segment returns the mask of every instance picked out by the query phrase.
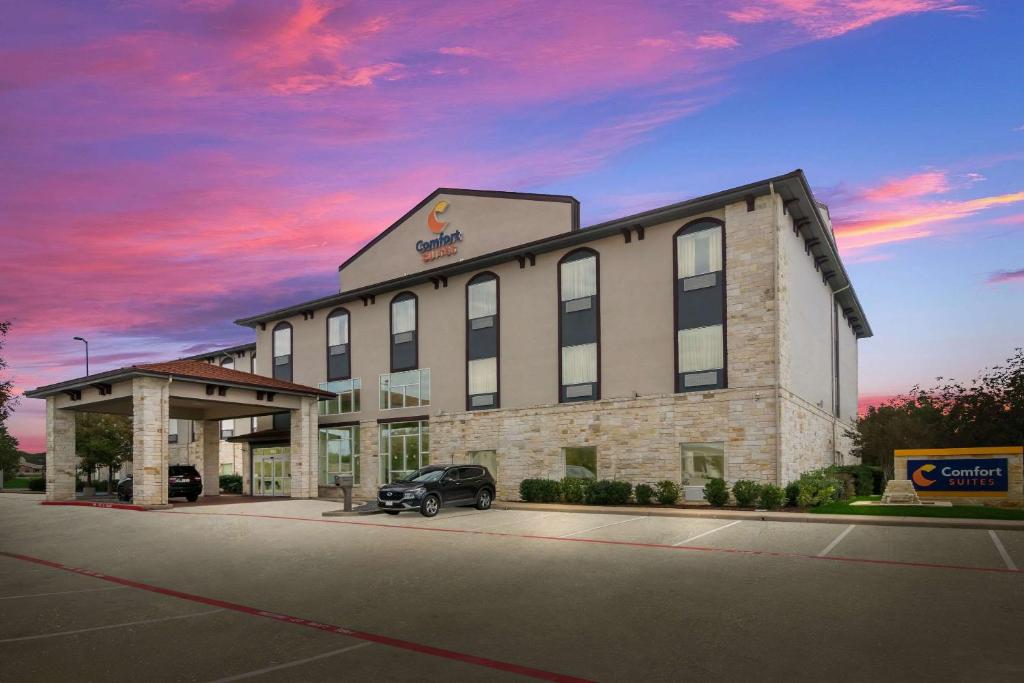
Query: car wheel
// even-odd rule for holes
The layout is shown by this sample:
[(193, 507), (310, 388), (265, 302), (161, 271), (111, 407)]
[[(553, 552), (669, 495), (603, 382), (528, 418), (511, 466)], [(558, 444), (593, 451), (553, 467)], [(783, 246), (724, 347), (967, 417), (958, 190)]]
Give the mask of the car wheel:
[(432, 517), (436, 516), (440, 508), (440, 499), (435, 495), (429, 495), (424, 499), (420, 508), (421, 514), (426, 517)]
[(393, 515), (398, 515), (399, 513), (399, 511), (395, 510), (386, 510), (384, 511), (386, 514)]
[(194, 494), (186, 496), (186, 500), (189, 502), (195, 502), (198, 500), (198, 496), (199, 495)]
[(490, 508), (493, 499), (491, 491), (489, 489), (483, 488), (478, 494), (475, 506), (477, 510), (486, 510)]

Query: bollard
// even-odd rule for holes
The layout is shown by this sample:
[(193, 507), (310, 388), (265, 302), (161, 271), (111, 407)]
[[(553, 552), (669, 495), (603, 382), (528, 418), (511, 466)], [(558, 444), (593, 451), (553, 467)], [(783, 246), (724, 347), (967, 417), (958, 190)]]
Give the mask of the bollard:
[(351, 477), (339, 475), (334, 475), (334, 481), (335, 485), (341, 488), (345, 496), (344, 509), (347, 512), (352, 511), (352, 496), (353, 478)]

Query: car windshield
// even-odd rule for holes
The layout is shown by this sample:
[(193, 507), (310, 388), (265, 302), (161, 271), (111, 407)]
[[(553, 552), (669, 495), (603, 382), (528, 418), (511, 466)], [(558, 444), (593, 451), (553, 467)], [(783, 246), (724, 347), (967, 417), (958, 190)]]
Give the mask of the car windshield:
[(408, 483), (422, 483), (438, 481), (444, 474), (444, 469), (421, 469), (413, 472), (403, 479), (401, 481)]

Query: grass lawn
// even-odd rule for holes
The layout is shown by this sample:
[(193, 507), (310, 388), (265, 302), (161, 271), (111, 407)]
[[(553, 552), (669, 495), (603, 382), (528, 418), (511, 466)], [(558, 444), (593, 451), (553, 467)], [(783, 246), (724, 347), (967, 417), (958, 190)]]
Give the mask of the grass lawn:
[(9, 480), (5, 478), (2, 486), (6, 489), (27, 489), (32, 478), (26, 478), (22, 477), (20, 478), (16, 478)]
[(858, 496), (849, 501), (840, 501), (808, 510), (812, 513), (833, 514), (868, 515), (919, 517), (991, 519), (1004, 520), (1024, 520), (1024, 509), (1014, 509), (955, 504), (951, 507), (939, 507), (925, 506), (921, 507), (903, 506), (853, 506), (848, 503), (853, 501), (880, 500), (881, 496)]

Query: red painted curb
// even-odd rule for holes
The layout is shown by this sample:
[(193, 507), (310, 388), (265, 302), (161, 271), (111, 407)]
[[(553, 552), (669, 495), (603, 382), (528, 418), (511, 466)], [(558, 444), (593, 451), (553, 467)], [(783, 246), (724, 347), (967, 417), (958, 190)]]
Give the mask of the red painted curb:
[(694, 546), (678, 546), (663, 544), (638, 542), (551, 536), (478, 530), (444, 528), (331, 519), (319, 519), (274, 515), (262, 515), (238, 513), (188, 512), (156, 511), (170, 514), (248, 517), (308, 522), (327, 524), (339, 524), (380, 528), (394, 528), (410, 530), (516, 538), (532, 540), (571, 542), (668, 550), (802, 559), (841, 563), (883, 565), (901, 567), (983, 572), (987, 573), (1024, 574), (1024, 569), (1015, 569), (992, 567), (980, 567), (963, 565), (835, 556), (821, 556), (794, 552)]
[(41, 501), (39, 505), (56, 506), (76, 506), (138, 511), (150, 511), (145, 506), (123, 503), (112, 503), (81, 501)]
[(483, 667), (512, 673), (535, 679), (563, 683), (595, 683), (589, 679), (585, 679), (431, 646), (382, 635), (347, 628), (342, 626), (317, 622), (304, 618), (266, 611), (240, 604), (193, 594), (113, 576), (86, 569), (73, 567), (56, 562), (30, 556), (0, 551), (2, 556), (74, 573), (121, 585), (250, 615), (305, 627), (419, 653)]

